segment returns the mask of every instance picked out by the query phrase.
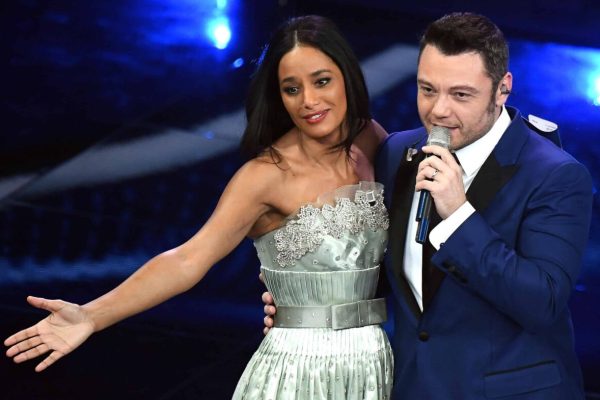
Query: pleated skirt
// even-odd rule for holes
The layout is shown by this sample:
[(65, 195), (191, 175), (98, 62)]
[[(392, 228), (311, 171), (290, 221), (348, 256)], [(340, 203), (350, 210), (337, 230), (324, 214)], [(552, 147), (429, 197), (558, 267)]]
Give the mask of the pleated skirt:
[(393, 354), (385, 333), (378, 325), (338, 330), (323, 328), (272, 328), (249, 362), (237, 386), (233, 396), (233, 400), (289, 400), (293, 399), (336, 400), (376, 400), (389, 399), (393, 381)]

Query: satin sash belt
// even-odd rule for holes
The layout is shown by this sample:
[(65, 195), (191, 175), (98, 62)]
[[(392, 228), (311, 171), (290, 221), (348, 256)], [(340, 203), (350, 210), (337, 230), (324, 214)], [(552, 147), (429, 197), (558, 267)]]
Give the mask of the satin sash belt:
[(331, 328), (335, 330), (360, 327), (368, 325), (378, 324), (387, 321), (386, 302), (382, 297), (377, 299), (365, 300), (349, 303), (326, 306), (276, 306), (277, 311), (274, 320), (274, 326), (280, 328)]

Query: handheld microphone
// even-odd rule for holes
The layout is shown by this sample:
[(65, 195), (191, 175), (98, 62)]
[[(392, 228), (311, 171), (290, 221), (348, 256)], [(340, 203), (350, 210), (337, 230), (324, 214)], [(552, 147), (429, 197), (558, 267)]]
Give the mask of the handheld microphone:
[[(417, 211), (416, 220), (418, 222), (416, 236), (416, 241), (421, 244), (425, 243), (430, 220), (429, 217), (432, 201), (430, 192), (426, 190), (421, 190)], [(435, 145), (448, 149), (450, 142), (450, 133), (447, 127), (434, 126), (431, 130), (428, 137), (427, 144), (428, 146)]]

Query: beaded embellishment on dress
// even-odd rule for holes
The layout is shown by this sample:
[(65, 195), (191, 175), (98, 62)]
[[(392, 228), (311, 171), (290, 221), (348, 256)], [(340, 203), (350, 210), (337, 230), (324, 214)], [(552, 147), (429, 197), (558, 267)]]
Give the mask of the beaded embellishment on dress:
[(357, 189), (354, 194), (354, 200), (342, 196), (344, 187), (333, 192), (335, 205), (325, 204), (321, 207), (308, 204), (301, 207), (295, 217), (287, 222), (285, 226), (274, 235), (275, 245), (278, 251), (276, 260), (281, 267), (293, 266), (297, 260), (309, 252), (314, 252), (328, 234), (339, 239), (346, 232), (356, 233), (366, 228), (376, 231), (381, 229), (387, 230), (389, 226), (388, 214), (383, 202), (383, 185), (376, 183), (361, 182)]

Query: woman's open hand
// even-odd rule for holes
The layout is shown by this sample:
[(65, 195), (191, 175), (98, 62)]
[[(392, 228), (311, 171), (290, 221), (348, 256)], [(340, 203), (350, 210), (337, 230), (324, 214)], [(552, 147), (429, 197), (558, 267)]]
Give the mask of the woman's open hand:
[(7, 357), (12, 357), (17, 364), (51, 352), (48, 356), (37, 365), (35, 369), (39, 373), (79, 346), (94, 332), (93, 323), (85, 311), (79, 305), (59, 300), (51, 300), (30, 296), (26, 299), (32, 306), (52, 312), (47, 317), (36, 324), (13, 335), (6, 339), (4, 345), (10, 346), (6, 353)]

